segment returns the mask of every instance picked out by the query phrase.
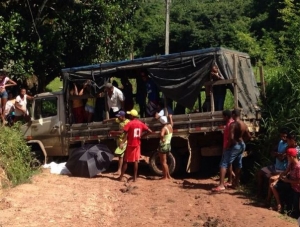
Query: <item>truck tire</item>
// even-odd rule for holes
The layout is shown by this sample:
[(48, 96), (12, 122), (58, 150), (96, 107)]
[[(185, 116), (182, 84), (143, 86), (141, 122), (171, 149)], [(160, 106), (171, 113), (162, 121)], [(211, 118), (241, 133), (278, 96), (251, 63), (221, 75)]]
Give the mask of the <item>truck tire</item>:
[[(152, 172), (155, 174), (162, 176), (162, 174), (163, 174), (158, 151), (154, 151), (156, 152), (153, 152), (149, 160), (149, 166)], [(171, 152), (169, 152), (167, 156), (167, 161), (169, 168), (170, 175), (174, 173), (176, 166), (176, 162), (175, 158)]]
[(43, 150), (37, 149), (35, 149), (31, 151), (32, 161), (31, 165), (33, 168), (37, 168), (45, 164), (44, 161), (45, 163), (45, 157), (42, 151)]

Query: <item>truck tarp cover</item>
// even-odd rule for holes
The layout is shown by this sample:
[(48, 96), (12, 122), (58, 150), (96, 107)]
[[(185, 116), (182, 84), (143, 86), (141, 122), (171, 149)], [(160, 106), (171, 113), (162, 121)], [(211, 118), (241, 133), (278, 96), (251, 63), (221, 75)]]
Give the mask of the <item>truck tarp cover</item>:
[[(233, 79), (234, 65), (233, 55), (236, 54), (238, 97), (239, 102), (245, 113), (255, 113), (255, 109), (259, 98), (259, 91), (252, 69), (249, 55), (244, 53), (234, 51), (222, 48), (210, 48), (207, 49), (160, 56), (150, 57), (118, 62), (106, 63), (80, 67), (68, 68), (62, 70), (65, 79), (73, 81), (77, 79), (88, 79), (100, 81), (100, 78), (104, 78), (112, 76), (115, 72), (127, 70), (132, 70), (142, 68), (147, 69), (151, 78), (162, 92), (168, 97), (174, 100), (184, 106), (191, 109), (194, 105), (205, 82), (209, 81), (211, 68), (215, 63), (219, 68), (220, 72), (225, 79)], [(228, 89), (233, 90), (233, 86), (231, 84)]]

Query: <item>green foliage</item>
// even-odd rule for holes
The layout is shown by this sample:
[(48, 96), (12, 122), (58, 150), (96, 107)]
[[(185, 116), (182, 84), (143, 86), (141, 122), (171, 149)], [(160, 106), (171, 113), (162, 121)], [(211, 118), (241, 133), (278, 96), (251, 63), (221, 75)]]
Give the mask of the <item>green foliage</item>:
[(13, 185), (15, 185), (26, 182), (31, 177), (35, 170), (31, 168), (31, 165), (33, 160), (31, 156), (30, 149), (26, 144), (25, 140), (20, 132), (18, 124), (12, 128), (6, 127), (2, 127), (0, 133), (0, 145), (1, 143), (0, 152), (0, 167), (5, 171), (8, 178)]
[(46, 91), (52, 92), (61, 90), (61, 88), (63, 85), (63, 84), (59, 77), (57, 77), (49, 83), (46, 88)]
[(132, 30), (134, 42), (134, 47), (135, 55), (140, 56), (149, 56), (164, 53), (165, 27), (165, 11), (163, 2), (155, 1), (144, 1), (140, 2), (140, 6), (137, 10), (134, 16), (133, 21), (133, 30)]
[[(248, 52), (252, 51), (256, 57), (259, 47), (250, 31), (251, 23), (251, 18), (247, 16), (247, 12), (252, 0), (242, 1), (238, 0), (230, 1), (218, 1), (207, 0), (203, 1), (172, 1), (170, 13), (170, 53), (205, 48), (215, 46), (223, 46)], [(164, 53), (164, 41), (165, 17), (164, 2), (154, 1), (146, 1), (140, 4), (140, 8), (135, 15), (135, 51), (138, 56), (146, 56)], [(239, 32), (239, 36), (235, 35)]]
[(4, 66), (10, 70), (14, 79), (23, 79), (28, 75), (34, 74), (38, 77), (39, 87), (38, 85), (39, 92), (44, 91), (47, 84), (60, 74), (62, 67), (69, 67), (115, 60), (122, 59), (128, 57), (133, 43), (131, 28), (131, 19), (137, 6), (137, 0), (119, 1), (108, 1), (104, 0), (88, 1), (40, 1), (35, 0), (31, 1), (7, 1), (6, 4), (0, 4), (0, 62), (3, 62)]

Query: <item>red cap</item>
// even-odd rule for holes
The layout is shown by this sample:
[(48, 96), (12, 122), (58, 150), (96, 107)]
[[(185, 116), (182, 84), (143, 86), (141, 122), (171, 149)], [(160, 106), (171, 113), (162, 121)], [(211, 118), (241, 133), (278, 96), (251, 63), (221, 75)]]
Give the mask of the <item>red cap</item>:
[(286, 154), (290, 156), (295, 157), (297, 156), (297, 152), (296, 148), (288, 148), (286, 152)]

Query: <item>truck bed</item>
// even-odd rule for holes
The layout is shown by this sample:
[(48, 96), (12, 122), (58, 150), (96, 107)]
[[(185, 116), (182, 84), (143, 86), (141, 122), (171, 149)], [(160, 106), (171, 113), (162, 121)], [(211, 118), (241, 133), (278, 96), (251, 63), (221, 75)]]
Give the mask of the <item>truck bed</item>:
[[(216, 111), (214, 112), (196, 113), (180, 115), (173, 115), (174, 126), (174, 130), (173, 137), (179, 137), (188, 136), (189, 134), (198, 133), (205, 133), (213, 131), (223, 131), (225, 126), (222, 115), (222, 111)], [(110, 132), (119, 130), (118, 124), (114, 122), (109, 122), (104, 124), (101, 122), (94, 122), (87, 124), (72, 124), (67, 127), (67, 136), (70, 142), (75, 141), (101, 140), (108, 139), (113, 139), (118, 137)], [(142, 122), (146, 123), (153, 132), (145, 138), (159, 138), (160, 135), (161, 125), (157, 120), (151, 117), (152, 118), (139, 118)], [(248, 119), (244, 117), (244, 121), (249, 127), (250, 132), (254, 132), (258, 130), (257, 122), (253, 119)]]

